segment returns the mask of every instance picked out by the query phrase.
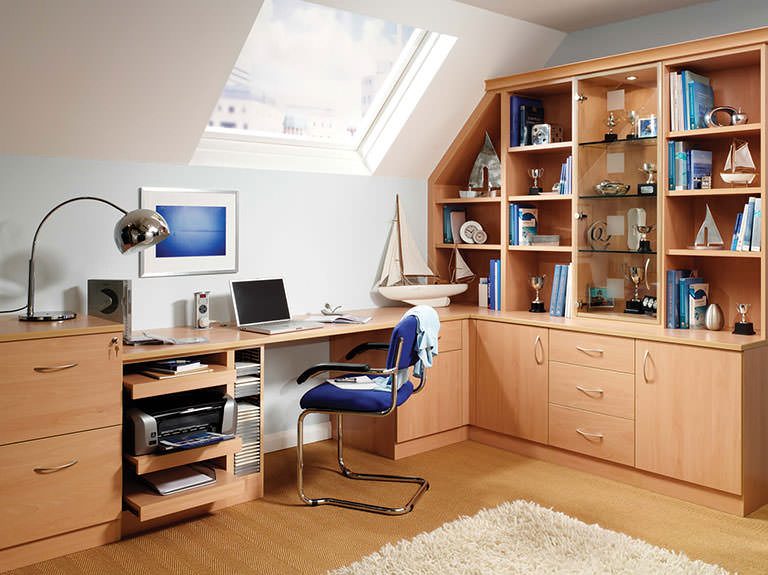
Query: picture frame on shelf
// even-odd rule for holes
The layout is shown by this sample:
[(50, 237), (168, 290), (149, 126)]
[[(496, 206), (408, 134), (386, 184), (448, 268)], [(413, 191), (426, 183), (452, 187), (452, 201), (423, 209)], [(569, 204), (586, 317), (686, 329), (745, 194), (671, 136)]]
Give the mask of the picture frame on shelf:
[(599, 286), (587, 285), (587, 299), (588, 309), (611, 309), (615, 308), (615, 302), (614, 298), (608, 296), (608, 290), (606, 286)]
[(238, 192), (231, 190), (227, 191), (173, 188), (141, 187), (140, 192), (140, 204), (142, 208), (155, 210), (167, 220), (171, 233), (167, 240), (140, 253), (139, 277), (154, 277), (234, 273), (238, 272)]
[(637, 122), (637, 138), (651, 138), (657, 136), (657, 119), (655, 115), (639, 118)]

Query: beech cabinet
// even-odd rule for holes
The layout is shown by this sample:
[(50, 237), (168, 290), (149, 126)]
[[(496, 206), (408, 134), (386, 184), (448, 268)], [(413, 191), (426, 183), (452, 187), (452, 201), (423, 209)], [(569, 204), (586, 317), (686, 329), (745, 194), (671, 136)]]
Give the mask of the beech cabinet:
[(735, 352), (642, 341), (638, 341), (636, 347), (636, 467), (656, 473), (735, 494), (741, 494), (742, 434), (742, 370), (741, 353)]
[(548, 329), (486, 321), (478, 321), (476, 325), (474, 411), (473, 425), (493, 431), (543, 443), (548, 441)]

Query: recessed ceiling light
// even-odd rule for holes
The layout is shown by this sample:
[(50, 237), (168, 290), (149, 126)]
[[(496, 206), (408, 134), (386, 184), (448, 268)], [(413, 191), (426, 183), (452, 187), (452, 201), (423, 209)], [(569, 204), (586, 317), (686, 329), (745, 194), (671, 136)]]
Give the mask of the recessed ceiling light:
[(633, 75), (631, 75), (626, 77), (626, 80), (633, 81), (638, 79), (637, 76)]

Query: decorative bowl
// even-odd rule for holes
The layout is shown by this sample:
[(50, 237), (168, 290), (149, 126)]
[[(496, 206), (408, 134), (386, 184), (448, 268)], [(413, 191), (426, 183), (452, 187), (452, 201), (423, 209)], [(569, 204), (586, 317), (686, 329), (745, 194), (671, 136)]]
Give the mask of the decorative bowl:
[(627, 194), (630, 188), (630, 185), (615, 181), (604, 180), (593, 187), (598, 194), (606, 196), (619, 196)]

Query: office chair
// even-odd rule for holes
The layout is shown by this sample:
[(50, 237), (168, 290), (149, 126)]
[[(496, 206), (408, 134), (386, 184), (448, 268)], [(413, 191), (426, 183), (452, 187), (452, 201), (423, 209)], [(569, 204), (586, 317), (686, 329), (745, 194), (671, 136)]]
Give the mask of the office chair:
[[(411, 511), (416, 502), (429, 487), (428, 481), (419, 477), (357, 473), (350, 470), (345, 464), (343, 458), (343, 414), (351, 414), (378, 417), (385, 417), (391, 414), (413, 394), (422, 391), (426, 382), (426, 369), (423, 369), (417, 388), (408, 379), (408, 369), (419, 361), (417, 345), (418, 319), (413, 316), (406, 316), (394, 327), (389, 344), (381, 343), (366, 343), (358, 345), (345, 356), (348, 361), (360, 353), (370, 350), (388, 350), (385, 368), (372, 368), (368, 364), (352, 363), (321, 363), (307, 369), (297, 379), (297, 383), (301, 384), (314, 374), (326, 371), (345, 371), (350, 376), (365, 374), (388, 377), (391, 385), (391, 391), (364, 389), (358, 390), (342, 389), (326, 381), (305, 393), (300, 402), (302, 411), (298, 419), (297, 466), (297, 485), (300, 498), (309, 506), (330, 505), (389, 515), (402, 515)], [(310, 498), (305, 495), (303, 487), (303, 419), (311, 413), (322, 413), (337, 415), (337, 441), (338, 463), (342, 474), (348, 479), (393, 482), (413, 483), (419, 486), (415, 494), (401, 507), (387, 507), (343, 499), (327, 498)]]

